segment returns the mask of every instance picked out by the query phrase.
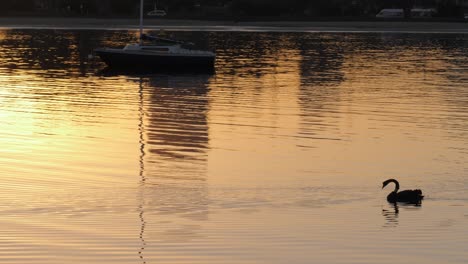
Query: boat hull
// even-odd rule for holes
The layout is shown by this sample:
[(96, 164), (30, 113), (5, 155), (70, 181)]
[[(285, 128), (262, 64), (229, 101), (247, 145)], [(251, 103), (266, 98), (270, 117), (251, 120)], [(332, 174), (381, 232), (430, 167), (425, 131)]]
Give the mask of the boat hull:
[(163, 70), (197, 70), (206, 69), (210, 70), (214, 69), (215, 60), (215, 56), (184, 54), (156, 54), (140, 52), (130, 52), (123, 50), (102, 48), (104, 49), (96, 49), (94, 53), (102, 59), (110, 68), (119, 69), (129, 69), (133, 70), (138, 69), (152, 70), (156, 71)]

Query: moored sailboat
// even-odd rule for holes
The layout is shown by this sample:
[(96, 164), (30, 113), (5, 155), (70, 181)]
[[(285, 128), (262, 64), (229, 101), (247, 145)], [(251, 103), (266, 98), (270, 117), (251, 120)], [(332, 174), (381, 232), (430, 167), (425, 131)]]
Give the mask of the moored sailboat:
[(151, 36), (149, 36), (143, 33), (143, 8), (144, 0), (141, 0), (140, 7), (140, 39), (139, 43), (131, 44), (126, 45), (123, 49), (109, 48), (99, 48), (94, 50), (95, 54), (101, 58), (109, 67), (121, 69), (127, 68), (132, 69), (158, 70), (175, 69), (213, 69), (215, 63), (216, 55), (213, 51), (195, 50), (183, 47), (184, 43), (179, 41)]

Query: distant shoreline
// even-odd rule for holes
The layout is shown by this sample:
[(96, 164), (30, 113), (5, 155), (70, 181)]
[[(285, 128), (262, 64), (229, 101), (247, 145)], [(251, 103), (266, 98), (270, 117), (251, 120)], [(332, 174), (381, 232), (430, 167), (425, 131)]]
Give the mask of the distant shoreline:
[[(170, 31), (253, 31), (290, 32), (363, 32), (428, 33), (468, 33), (468, 23), (464, 22), (442, 22), (412, 21), (408, 22), (402, 21), (273, 21), (247, 22), (192, 20), (152, 19), (145, 19), (145, 29), (152, 30), (157, 30), (162, 29)], [(87, 30), (133, 30), (139, 27), (139, 23), (138, 19), (115, 19), (109, 18), (105, 19), (89, 18), (65, 18), (55, 17), (51, 18), (35, 17), (0, 17), (0, 28), (5, 29), (64, 29)]]

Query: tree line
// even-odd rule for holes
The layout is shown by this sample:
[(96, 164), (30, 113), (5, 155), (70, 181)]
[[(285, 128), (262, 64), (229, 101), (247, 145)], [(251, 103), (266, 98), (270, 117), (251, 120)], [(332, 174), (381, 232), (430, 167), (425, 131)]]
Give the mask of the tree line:
[[(225, 19), (248, 17), (273, 17), (277, 16), (290, 17), (353, 17), (372, 17), (383, 8), (401, 8), (407, 11), (416, 6), (421, 7), (434, 8), (438, 10), (437, 15), (446, 17), (463, 15), (468, 5), (468, 1), (458, 0), (145, 0), (145, 13), (156, 8), (165, 10), (169, 17), (204, 18), (227, 18)], [(101, 16), (134, 16), (138, 14), (140, 0), (11, 0), (3, 2), (0, 13), (4, 14), (63, 15)]]

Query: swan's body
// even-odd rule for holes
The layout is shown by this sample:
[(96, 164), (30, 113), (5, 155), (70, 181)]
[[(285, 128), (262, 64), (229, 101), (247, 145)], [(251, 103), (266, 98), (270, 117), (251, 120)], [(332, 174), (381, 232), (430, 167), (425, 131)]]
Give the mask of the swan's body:
[(422, 192), (420, 189), (410, 190), (404, 190), (400, 192), (398, 192), (399, 188), (399, 184), (397, 180), (393, 179), (390, 179), (383, 182), (383, 186), (382, 189), (390, 183), (395, 183), (395, 190), (388, 195), (387, 197), (387, 201), (391, 203), (401, 202), (406, 203), (420, 203), (424, 196), (423, 197)]

